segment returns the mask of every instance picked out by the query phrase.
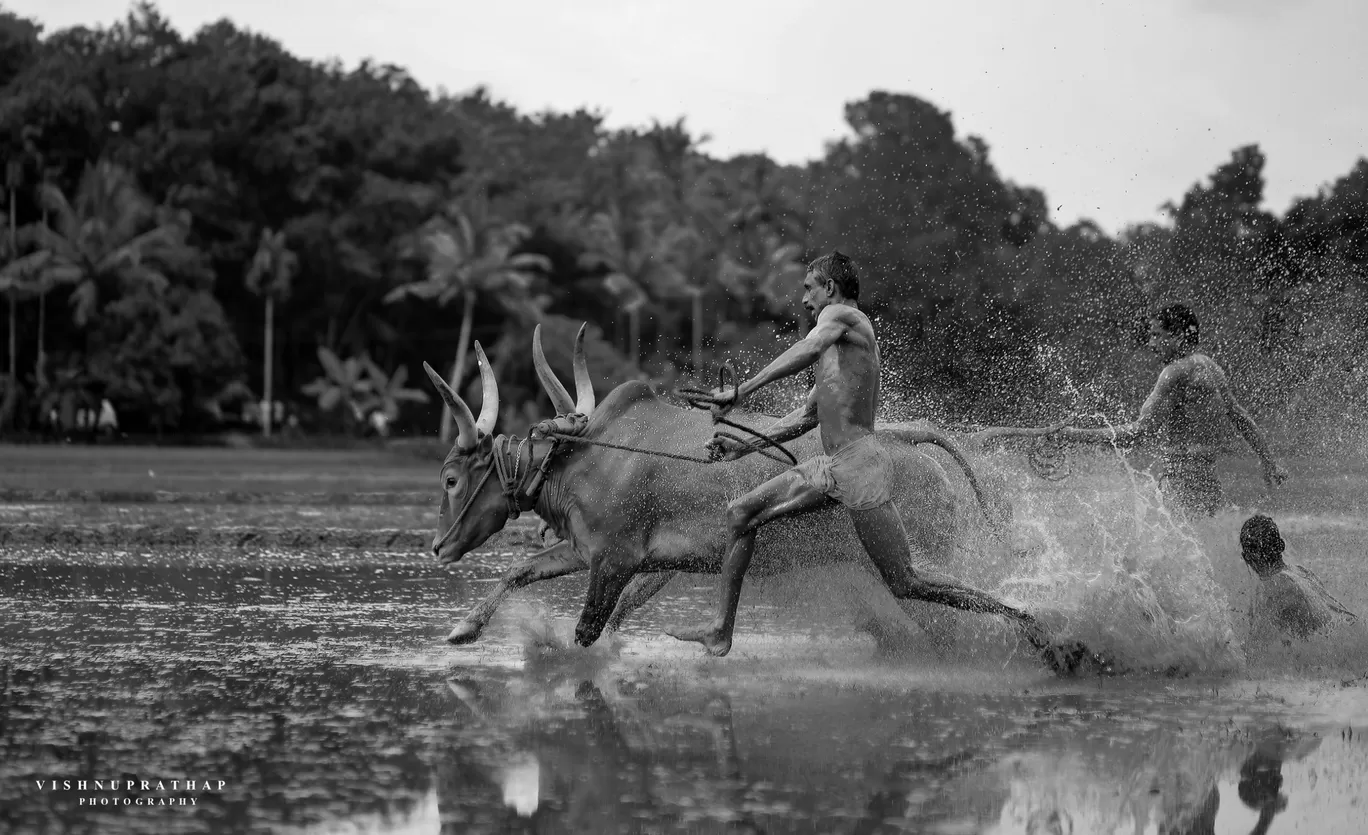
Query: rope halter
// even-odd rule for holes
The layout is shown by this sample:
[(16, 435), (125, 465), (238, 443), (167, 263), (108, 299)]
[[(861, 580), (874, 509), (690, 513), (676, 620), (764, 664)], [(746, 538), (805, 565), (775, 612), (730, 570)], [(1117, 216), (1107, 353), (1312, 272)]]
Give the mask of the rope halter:
[[(573, 413), (538, 422), (530, 429), (527, 438), (499, 435), (494, 442), (493, 462), (508, 509), (508, 518), (515, 519), (520, 516), (525, 502), (530, 506), (535, 506), (554, 460), (566, 437), (580, 435), (587, 427), (588, 419), (584, 414)], [(532, 466), (532, 444), (539, 440), (550, 440), (551, 446), (537, 467)]]

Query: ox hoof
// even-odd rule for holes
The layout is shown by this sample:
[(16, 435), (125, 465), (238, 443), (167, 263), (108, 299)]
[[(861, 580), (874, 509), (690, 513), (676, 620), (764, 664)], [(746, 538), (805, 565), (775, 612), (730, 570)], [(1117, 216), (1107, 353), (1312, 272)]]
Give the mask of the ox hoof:
[(599, 634), (591, 634), (590, 630), (583, 627), (577, 627), (575, 633), (575, 642), (579, 647), (587, 648), (593, 645), (597, 641)]
[(462, 622), (455, 627), (448, 636), (446, 640), (449, 644), (458, 646), (471, 643), (478, 639), (482, 631), (482, 627), (480, 625), (468, 622)]

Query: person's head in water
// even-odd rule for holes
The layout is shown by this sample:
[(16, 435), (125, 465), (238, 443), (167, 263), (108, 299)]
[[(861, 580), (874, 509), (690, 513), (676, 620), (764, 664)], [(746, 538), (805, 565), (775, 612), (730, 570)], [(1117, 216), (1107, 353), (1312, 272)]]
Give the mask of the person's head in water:
[(1287, 796), (1280, 793), (1283, 783), (1281, 772), (1282, 759), (1256, 751), (1241, 766), (1237, 794), (1243, 804), (1248, 808), (1259, 813), (1260, 817), (1251, 835), (1267, 832), (1275, 815), (1285, 810), (1287, 806)]
[(1283, 566), (1283, 555), (1285, 548), (1285, 543), (1275, 522), (1268, 515), (1256, 514), (1243, 523), (1239, 536), (1243, 559), (1254, 571), (1262, 576), (1277, 570)]
[(1150, 318), (1148, 346), (1166, 362), (1188, 354), (1197, 346), (1200, 338), (1200, 329), (1197, 317), (1185, 304), (1173, 304), (1159, 310)]
[(854, 305), (858, 302), (860, 281), (857, 267), (851, 258), (837, 250), (817, 258), (809, 264), (803, 285), (802, 305), (814, 319), (829, 304), (849, 304)]

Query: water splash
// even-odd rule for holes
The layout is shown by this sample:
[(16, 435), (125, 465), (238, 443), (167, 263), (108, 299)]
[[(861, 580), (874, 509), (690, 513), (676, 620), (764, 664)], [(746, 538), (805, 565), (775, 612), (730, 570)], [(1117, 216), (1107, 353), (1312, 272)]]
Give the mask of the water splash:
[(1079, 463), (1087, 469), (1057, 486), (1032, 478), (1011, 455), (993, 456), (980, 463), (1008, 483), (1015, 507), (1012, 553), (996, 564), (980, 565), (978, 574), (994, 582), (998, 593), (1025, 606), (1064, 637), (1079, 639), (1131, 669), (1176, 672), (1223, 672), (1239, 668), (1245, 662), (1233, 627), (1227, 591), (1217, 580), (1210, 555), (1194, 525), (1167, 506), (1152, 475), (1135, 468), (1115, 453)]

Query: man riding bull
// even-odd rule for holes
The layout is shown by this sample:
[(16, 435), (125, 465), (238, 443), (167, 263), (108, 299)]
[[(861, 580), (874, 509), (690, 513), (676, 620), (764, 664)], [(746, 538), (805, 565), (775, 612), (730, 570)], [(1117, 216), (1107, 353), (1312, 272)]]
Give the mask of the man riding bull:
[[(1225, 372), (1212, 358), (1198, 351), (1200, 332), (1198, 318), (1186, 305), (1174, 304), (1157, 311), (1149, 321), (1148, 346), (1165, 364), (1136, 421), (1113, 427), (1084, 428), (1062, 427), (1056, 436), (1074, 443), (1129, 445), (1144, 441), (1156, 442), (1162, 457), (1160, 486), (1169, 501), (1184, 511), (1210, 516), (1228, 504), (1216, 473), (1216, 459), (1233, 427), (1254, 450), (1262, 464), (1264, 482), (1271, 488), (1286, 480), (1288, 473), (1273, 459), (1264, 437), (1245, 408), (1235, 398)], [(1010, 437), (1013, 433), (1036, 434), (1041, 430), (996, 427), (984, 431), (985, 436)]]
[[(1033, 645), (1046, 653), (1063, 649), (1049, 646), (1036, 619), (987, 594), (914, 568), (903, 520), (891, 497), (889, 453), (875, 441), (875, 420), (880, 401), (880, 354), (872, 324), (858, 306), (859, 278), (854, 261), (837, 250), (813, 260), (804, 279), (803, 306), (816, 321), (810, 333), (755, 376), (731, 390), (717, 389), (709, 397), (716, 417), (727, 413), (759, 388), (818, 364), (817, 379), (804, 404), (765, 431), (772, 440), (783, 443), (819, 427), (823, 453), (775, 476), (727, 506), (726, 520), (730, 535), (717, 614), (709, 624), (669, 631), (676, 639), (700, 642), (712, 655), (724, 656), (730, 651), (741, 588), (752, 557), (759, 528), (776, 520), (836, 503), (845, 506), (861, 544), (896, 597), (937, 603), (967, 611), (997, 614), (1018, 622)], [(730, 436), (718, 434), (708, 446), (713, 457), (729, 461), (743, 456), (751, 449)], [(1062, 651), (1081, 654), (1081, 646)]]

